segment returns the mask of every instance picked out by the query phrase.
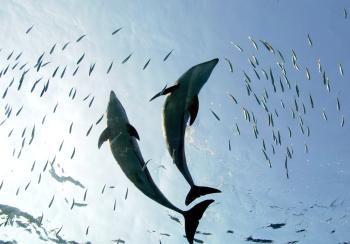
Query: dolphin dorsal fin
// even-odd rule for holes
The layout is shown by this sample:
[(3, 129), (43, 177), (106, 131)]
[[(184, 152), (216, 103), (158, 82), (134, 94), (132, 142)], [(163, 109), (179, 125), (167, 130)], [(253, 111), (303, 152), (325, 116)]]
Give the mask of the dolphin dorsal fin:
[(166, 86), (161, 90), (163, 91), (161, 91), (152, 97), (150, 100), (151, 101), (160, 96), (169, 94), (170, 93), (176, 90), (180, 85), (179, 83), (177, 84), (176, 84), (172, 86), (167, 88), (167, 86)]
[(190, 121), (189, 125), (191, 126), (195, 120), (198, 112), (199, 106), (199, 104), (198, 95), (194, 95), (189, 104), (187, 109), (190, 115)]
[(98, 143), (98, 148), (100, 148), (104, 142), (111, 138), (111, 131), (109, 127), (105, 128), (107, 129), (104, 129), (99, 138)]
[(132, 125), (128, 123), (126, 126), (127, 126), (127, 130), (129, 134), (129, 135), (134, 137), (138, 140), (140, 140), (140, 138), (137, 131)]

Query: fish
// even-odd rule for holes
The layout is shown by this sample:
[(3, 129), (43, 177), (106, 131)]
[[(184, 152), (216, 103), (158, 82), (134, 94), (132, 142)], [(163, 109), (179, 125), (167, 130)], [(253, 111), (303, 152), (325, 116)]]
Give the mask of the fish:
[(93, 127), (93, 125), (92, 123), (88, 130), (86, 134), (87, 137), (90, 133)]
[(4, 95), (3, 93), (2, 99), (4, 99), (6, 97), (8, 90), (9, 87), (8, 86), (5, 90)]
[(31, 182), (30, 180), (25, 187), (25, 192), (27, 190)]
[(106, 73), (107, 73), (108, 75), (111, 70), (113, 65), (113, 61), (112, 61), (108, 68)]
[(16, 57), (15, 59), (16, 61), (21, 57), (23, 52), (20, 52)]
[(311, 95), (312, 94), (309, 94), (310, 104), (311, 104), (311, 108), (314, 108), (314, 104), (313, 99)]
[(18, 66), (19, 62), (17, 62), (13, 67), (12, 65), (12, 70), (13, 70)]
[(237, 105), (238, 103), (236, 99), (232, 94), (228, 93), (228, 96), (232, 98), (233, 102), (234, 101)]
[(251, 237), (253, 236), (248, 236), (250, 237), (246, 238), (246, 241), (256, 242), (259, 243), (273, 243), (273, 240), (264, 239), (256, 238), (258, 239)]
[(323, 110), (322, 114), (325, 121), (327, 121), (327, 119), (328, 119), (326, 114), (324, 110)]
[(188, 169), (185, 154), (185, 147), (184, 142), (185, 134), (185, 130), (188, 120), (190, 127), (194, 122), (198, 113), (199, 105), (198, 94), (209, 78), (219, 59), (214, 59), (194, 66), (188, 70), (176, 81), (174, 85), (161, 91), (151, 98), (150, 101), (162, 95), (167, 95), (163, 108), (163, 132), (167, 146), (168, 151), (177, 167), (188, 183), (191, 187), (191, 188), (185, 199), (185, 204), (188, 205), (197, 198), (204, 195), (214, 193), (219, 193), (220, 190), (208, 187), (196, 186)]
[(62, 79), (64, 77), (67, 67), (68, 66), (65, 66), (61, 74), (60, 78)]
[(89, 77), (93, 71), (95, 67), (95, 63), (94, 63), (90, 65), (89, 72)]
[(8, 135), (9, 138), (11, 136), (14, 129), (15, 128), (12, 128)]
[(112, 32), (112, 35), (114, 35), (119, 32), (119, 31), (123, 29), (123, 27), (121, 27)]
[(173, 48), (164, 58), (163, 61), (164, 62), (167, 60), (174, 50)]
[(85, 55), (85, 53), (83, 53), (81, 57), (77, 60), (76, 64), (79, 65), (82, 60), (84, 59)]
[(46, 163), (43, 169), (43, 172), (45, 172), (48, 165), (48, 161), (46, 161)]
[(257, 69), (253, 69), (256, 76), (259, 80), (261, 79), (260, 76), (256, 70)]
[(23, 72), (21, 76), (17, 90), (21, 90), (20, 89), (23, 83), (24, 79), (24, 78), (26, 74), (29, 70), (27, 70)]
[(263, 40), (259, 40), (265, 47), (267, 50), (273, 53), (275, 53), (274, 49), (273, 48), (267, 41)]
[(76, 152), (75, 148), (74, 146), (74, 148), (71, 155), (70, 159), (74, 159), (73, 158), (75, 154), (75, 150)]
[(69, 134), (71, 134), (73, 126), (73, 122), (71, 122), (69, 129)]
[(147, 168), (142, 170), (143, 166), (145, 163), (136, 140), (140, 139), (138, 132), (129, 122), (125, 109), (113, 91), (111, 91), (107, 109), (107, 127), (101, 134), (98, 141), (98, 147), (100, 148), (105, 141), (109, 140), (110, 147), (113, 155), (122, 170), (128, 179), (145, 195), (159, 204), (184, 216), (185, 222), (185, 229), (186, 237), (189, 243), (193, 244), (195, 233), (199, 223), (199, 221), (207, 208), (215, 200), (205, 200), (199, 203), (190, 209), (186, 211), (180, 209), (171, 203), (162, 193), (153, 180)]
[(292, 58), (296, 60), (297, 60), (297, 56), (294, 50), (295, 49), (291, 49), (292, 53)]
[(59, 147), (59, 151), (61, 151), (64, 143), (64, 141), (63, 139)]
[(12, 56), (14, 52), (15, 51), (12, 51), (7, 58), (8, 61)]
[(93, 103), (95, 97), (93, 96), (91, 100), (90, 99), (89, 108), (90, 108)]
[(261, 71), (264, 75), (267, 81), (269, 78), (267, 72), (263, 69)]
[(79, 66), (77, 66), (72, 75), (75, 76), (79, 69)]
[(122, 62), (122, 64), (126, 63), (130, 58), (131, 57), (133, 53), (129, 54)]
[[(22, 65), (19, 69), (20, 70), (21, 70), (29, 63), (26, 63)], [(0, 76), (1, 78), (1, 74)]]
[(308, 44), (310, 47), (313, 46), (313, 42), (312, 42), (309, 32), (307, 35)]
[(57, 112), (56, 111), (58, 106), (58, 102), (57, 102), (53, 110), (53, 113)]
[(81, 36), (76, 40), (76, 42), (80, 42), (86, 35), (85, 34)]
[(67, 42), (67, 44), (66, 42), (62, 48), (62, 51), (65, 50), (70, 43), (71, 42)]
[(344, 76), (344, 72), (343, 69), (342, 64), (339, 64), (339, 71), (341, 76)]
[[(125, 194), (125, 201), (127, 199), (128, 195), (128, 187)], [(143, 169), (142, 169), (143, 171), (145, 170)]]
[(58, 230), (56, 233), (56, 236), (59, 236), (59, 234), (61, 231), (63, 227), (63, 224)]
[(257, 43), (253, 40), (251, 36), (248, 36), (248, 38), (251, 42), (254, 48), (258, 51), (258, 47)]
[(27, 34), (31, 31), (34, 26), (33, 24), (32, 26), (27, 29), (25, 33)]
[(337, 104), (337, 110), (340, 111), (340, 102), (338, 97), (336, 98)]
[(49, 54), (51, 55), (54, 51), (56, 46), (56, 43), (55, 43), (50, 50)]
[(239, 136), (240, 134), (240, 130), (237, 123), (234, 125), (236, 125), (236, 129), (238, 133)]
[(347, 19), (347, 14), (348, 16), (347, 11), (344, 7), (343, 13), (344, 11), (344, 18)]
[(342, 115), (341, 120), (341, 127), (345, 126), (344, 125), (345, 119), (344, 120), (344, 115)]
[(227, 58), (225, 58), (225, 59), (229, 65), (230, 71), (231, 72), (233, 72), (233, 67), (231, 61)]
[(54, 78), (60, 66), (57, 66), (52, 75), (52, 78)]
[(48, 206), (49, 209), (52, 205), (55, 197), (54, 194)]
[(240, 46), (236, 44), (231, 41), (230, 43), (235, 47), (238, 51), (243, 52), (243, 50)]
[(148, 60), (145, 64), (143, 68), (143, 70), (145, 70), (149, 64), (151, 60), (152, 59), (148, 59)]
[[(83, 101), (85, 101), (90, 97), (91, 93), (89, 93), (85, 98), (84, 96)], [(72, 87), (72, 89), (73, 89), (73, 88)]]
[(306, 76), (309, 81), (311, 78), (310, 73), (308, 68), (306, 66)]
[(74, 209), (73, 208), (75, 204), (75, 201), (73, 197), (73, 199), (72, 204), (70, 209)]
[(218, 121), (220, 121), (220, 119), (218, 115), (212, 110), (211, 111), (211, 112)]
[(96, 121), (95, 125), (98, 125), (102, 120), (104, 116), (104, 114), (102, 114), (102, 116)]

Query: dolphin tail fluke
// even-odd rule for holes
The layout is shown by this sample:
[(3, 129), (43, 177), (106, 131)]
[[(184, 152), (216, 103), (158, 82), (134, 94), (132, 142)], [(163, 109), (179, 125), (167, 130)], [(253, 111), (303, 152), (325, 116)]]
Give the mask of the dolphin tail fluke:
[(210, 204), (214, 202), (214, 200), (205, 200), (196, 205), (192, 208), (189, 210), (184, 212), (185, 224), (185, 229), (186, 237), (189, 243), (193, 244), (195, 232), (199, 224), (199, 221), (202, 217), (205, 211)]
[(190, 190), (186, 197), (185, 202), (186, 205), (188, 205), (197, 198), (201, 196), (203, 196), (209, 194), (216, 193), (220, 193), (221, 191), (217, 189), (209, 187), (197, 186), (193, 185)]

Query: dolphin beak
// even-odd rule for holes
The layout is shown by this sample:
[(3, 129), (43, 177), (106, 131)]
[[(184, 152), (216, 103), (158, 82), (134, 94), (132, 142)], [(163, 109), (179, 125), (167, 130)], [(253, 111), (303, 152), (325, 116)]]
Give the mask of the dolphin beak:
[(110, 102), (117, 100), (116, 99), (116, 95), (114, 91), (112, 90), (111, 89), (110, 96), (110, 100), (109, 98)]
[(107, 109), (107, 119), (109, 119), (115, 117), (118, 112), (118, 107), (119, 101), (116, 96), (115, 92), (113, 90), (110, 92), (110, 96)]
[(209, 61), (205, 63), (205, 64), (209, 66), (211, 71), (213, 70), (219, 61), (219, 59), (217, 58), (214, 59)]

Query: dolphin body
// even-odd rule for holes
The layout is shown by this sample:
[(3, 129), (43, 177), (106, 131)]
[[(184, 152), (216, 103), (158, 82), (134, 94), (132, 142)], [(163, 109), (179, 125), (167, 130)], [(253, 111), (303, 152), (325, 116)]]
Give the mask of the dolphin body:
[(139, 140), (139, 136), (136, 130), (129, 122), (125, 110), (113, 91), (111, 91), (107, 112), (107, 127), (100, 136), (98, 143), (99, 149), (106, 140), (109, 140), (112, 153), (124, 173), (140, 191), (153, 200), (167, 208), (168, 208), (183, 215), (185, 220), (185, 229), (186, 237), (189, 243), (192, 244), (194, 240), (194, 236), (200, 220), (207, 207), (215, 200), (205, 200), (196, 205), (188, 211), (183, 211), (172, 204), (163, 194), (154, 182), (148, 170), (145, 166), (145, 162), (142, 156), (136, 139)]
[(185, 155), (185, 148), (184, 141), (186, 125), (189, 119), (190, 119), (189, 125), (192, 125), (197, 115), (199, 107), (198, 95), (201, 89), (208, 79), (219, 60), (217, 58), (194, 66), (184, 73), (176, 82), (173, 86), (164, 89), (153, 97), (152, 97), (150, 101), (159, 96), (169, 94), (166, 98), (163, 108), (163, 130), (168, 150), (173, 159), (173, 160), (177, 167), (189, 184), (191, 188), (186, 198), (185, 203), (187, 205), (197, 198), (207, 194), (222, 192), (219, 190), (214, 188), (199, 186), (195, 185), (188, 168)]

